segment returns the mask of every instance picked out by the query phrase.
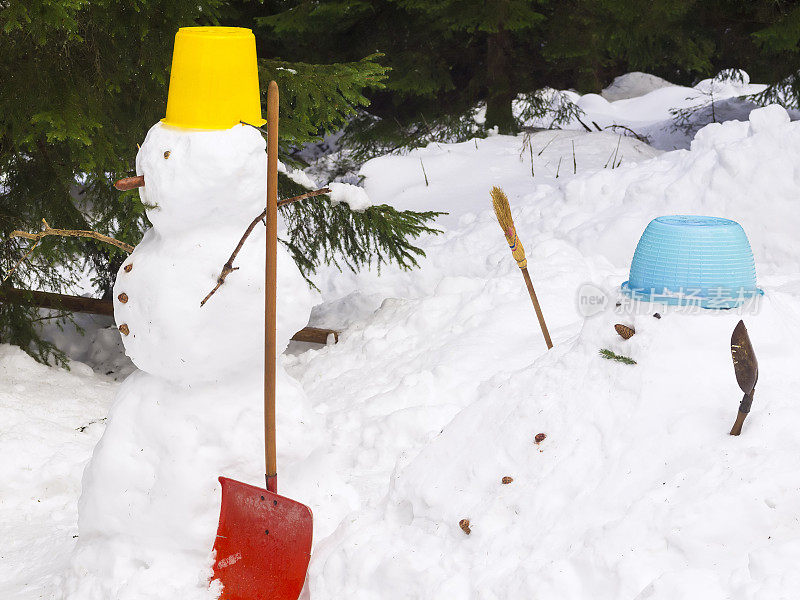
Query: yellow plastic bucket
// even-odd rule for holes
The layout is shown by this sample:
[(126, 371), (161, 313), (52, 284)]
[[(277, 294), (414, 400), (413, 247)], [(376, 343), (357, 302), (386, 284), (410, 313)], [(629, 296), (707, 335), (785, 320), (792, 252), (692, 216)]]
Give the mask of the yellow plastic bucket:
[(266, 122), (261, 116), (261, 108), (256, 53), (255, 37), (250, 29), (231, 27), (183, 27), (176, 33), (167, 104), (166, 115), (162, 122), (171, 126), (195, 129), (228, 129), (242, 121), (259, 126)]

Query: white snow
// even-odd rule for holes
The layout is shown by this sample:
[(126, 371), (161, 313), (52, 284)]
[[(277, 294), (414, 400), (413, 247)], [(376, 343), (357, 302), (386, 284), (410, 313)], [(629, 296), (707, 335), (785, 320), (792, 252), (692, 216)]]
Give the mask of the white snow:
[(70, 371), (38, 364), (19, 348), (2, 343), (0, 350), (0, 475), (3, 483), (0, 493), (0, 596), (6, 599), (52, 598), (54, 584), (66, 565), (77, 538), (77, 502), (81, 489), (81, 472), (104, 428), (104, 421), (117, 385), (112, 380), (95, 374), (87, 365), (73, 361)]
[(602, 96), (610, 102), (642, 96), (654, 90), (665, 87), (672, 86), (672, 84), (664, 79), (651, 74), (639, 72), (631, 72), (616, 77), (612, 83), (602, 90)]
[[(310, 578), (312, 598), (493, 598), (628, 599), (790, 597), (800, 584), (792, 565), (800, 556), (800, 534), (795, 525), (797, 476), (790, 457), (799, 451), (794, 434), (798, 417), (790, 389), (798, 384), (794, 346), (800, 324), (800, 249), (792, 236), (800, 224), (798, 205), (800, 128), (775, 107), (754, 113), (754, 125), (733, 122), (704, 129), (689, 151), (670, 152), (639, 163), (534, 183), (522, 168), (491, 181), (492, 148), (505, 142), (511, 164), (522, 140), (497, 136), (465, 158), (467, 145), (427, 147), (429, 155), (450, 154), (462, 177), (441, 177), (455, 187), (449, 192), (410, 178), (415, 157), (384, 157), (364, 166), (366, 188), (376, 203), (392, 200), (451, 211), (446, 234), (423, 244), (428, 256), (420, 272), (364, 274), (348, 279), (333, 272), (323, 287), (335, 308), (316, 311), (331, 327), (346, 311), (348, 295), (355, 312), (339, 344), (293, 358), (290, 370), (329, 419), (326, 471), (337, 474), (329, 493), (349, 498), (350, 513), (330, 500), (314, 508), (319, 530)], [(756, 313), (683, 313), (645, 305), (640, 314), (605, 312), (585, 320), (576, 313), (576, 291), (587, 281), (613, 291), (624, 279), (637, 239), (651, 217), (686, 212), (736, 217), (750, 235), (765, 296)], [(510, 190), (517, 225), (556, 348), (547, 354), (523, 284), (488, 205), (488, 185), (497, 181)], [(763, 369), (756, 405), (741, 438), (727, 436), (741, 396), (733, 376), (729, 352), (730, 331), (744, 315)], [(637, 359), (636, 366), (605, 362), (597, 353), (605, 347)], [(616, 321), (635, 326), (638, 333), (626, 343), (612, 329)], [(469, 517), (473, 534), (465, 537), (457, 522)], [(532, 440), (540, 431), (549, 437), (537, 447)], [(499, 480), (508, 474), (516, 480), (506, 487)]]
[(334, 205), (343, 202), (348, 204), (351, 210), (361, 212), (369, 208), (372, 204), (368, 195), (363, 188), (350, 184), (338, 182), (333, 182), (327, 185), (331, 190), (329, 196), (331, 201)]
[[(749, 121), (708, 125), (697, 134), (689, 149), (662, 153), (634, 139), (608, 132), (552, 131), (428, 146), (402, 156), (377, 157), (360, 171), (371, 203), (450, 213), (438, 222), (445, 233), (418, 240), (427, 254), (416, 271), (388, 268), (356, 274), (323, 268), (316, 280), (323, 293), (310, 324), (343, 329), (339, 343), (280, 358), (278, 427), (281, 492), (313, 508), (316, 540), (308, 579), (311, 599), (559, 598), (563, 600), (792, 599), (800, 588), (798, 430), (796, 347), (800, 325), (800, 127), (778, 106), (752, 112)], [(217, 474), (257, 483), (262, 480), (259, 372), (230, 381), (221, 369), (218, 381), (189, 386), (137, 371), (120, 387), (105, 433), (84, 476), (79, 542), (64, 580), (51, 578), (63, 557), (42, 571), (21, 571), (22, 558), (13, 558), (17, 598), (203, 598), (218, 510)], [(670, 213), (720, 215), (739, 221), (750, 237), (763, 298), (739, 311), (709, 312), (614, 304), (639, 236), (651, 218)], [(491, 210), (488, 192), (493, 184), (505, 187), (555, 348), (547, 352), (526, 289)], [(728, 436), (741, 397), (730, 360), (730, 332), (744, 318), (762, 369), (752, 411), (739, 438)], [(179, 288), (205, 288), (241, 234), (232, 227), (204, 275), (192, 271), (169, 281)], [(279, 289), (281, 311), (299, 328), (309, 302), (291, 277)], [(610, 298), (605, 311), (585, 318), (578, 307), (580, 289), (605, 290)], [(262, 278), (263, 263), (252, 257), (230, 276), (230, 294), (251, 298), (234, 283)], [(67, 552), (75, 513), (67, 513), (53, 533)], [(601, 347), (632, 357), (639, 364), (628, 366), (601, 359)], [(231, 349), (227, 342), (196, 342), (192, 330), (187, 343), (205, 344), (210, 357)], [(34, 539), (37, 530), (14, 516), (10, 531)], [(620, 321), (638, 332), (626, 343), (612, 329)], [(87, 452), (66, 448), (64, 460), (79, 465)], [(165, 342), (153, 350), (166, 363), (176, 349)], [(458, 527), (463, 517), (471, 520), (471, 536)], [(210, 303), (225, 301), (226, 283)], [(587, 98), (599, 113), (605, 99)], [(662, 87), (640, 98), (674, 92)], [(174, 225), (169, 235), (192, 236)]]
[[(705, 125), (734, 120), (747, 120), (749, 113), (757, 107), (749, 97), (764, 91), (765, 85), (751, 83), (747, 73), (740, 70), (725, 70), (713, 78), (701, 81), (692, 87), (673, 85), (654, 76), (642, 73), (630, 73), (620, 77), (600, 95), (596, 94), (581, 95), (571, 91), (561, 91), (585, 113), (580, 118), (583, 124), (576, 119), (564, 125), (565, 128), (584, 130), (584, 124), (593, 129), (597, 127), (623, 133), (623, 126), (646, 138), (653, 147), (663, 150), (687, 149), (696, 133)], [(527, 123), (532, 126), (549, 127), (551, 122), (546, 118)], [(677, 122), (675, 111), (690, 111), (684, 123)], [(795, 119), (798, 115), (797, 111), (791, 111)]]
[(278, 168), (279, 172), (285, 173), (292, 181), (312, 190), (317, 189), (317, 186), (315, 182), (307, 173), (300, 169), (290, 169), (283, 163), (279, 161), (279, 166)]

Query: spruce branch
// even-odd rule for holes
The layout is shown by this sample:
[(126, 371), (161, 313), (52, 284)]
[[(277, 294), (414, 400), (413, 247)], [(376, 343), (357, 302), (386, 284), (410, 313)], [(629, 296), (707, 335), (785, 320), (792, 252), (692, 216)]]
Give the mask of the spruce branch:
[(615, 353), (609, 349), (603, 349), (598, 352), (603, 358), (614, 361), (629, 365), (633, 365), (637, 364), (636, 361), (629, 357), (621, 355)]
[[(363, 211), (352, 211), (346, 203), (332, 204), (326, 196), (321, 195), (311, 201), (280, 208), (288, 228), (287, 239), (281, 241), (289, 251), (309, 284), (314, 285), (310, 278), (321, 264), (333, 265), (341, 270), (346, 267), (355, 272), (362, 266), (374, 265), (379, 269), (383, 264), (395, 263), (403, 269), (410, 269), (418, 266), (418, 259), (425, 256), (424, 251), (411, 243), (424, 234), (438, 234), (442, 231), (428, 225), (430, 221), (445, 213), (434, 211), (399, 211), (388, 205), (371, 206)], [(303, 187), (281, 174), (280, 186), (284, 189), (300, 191)]]

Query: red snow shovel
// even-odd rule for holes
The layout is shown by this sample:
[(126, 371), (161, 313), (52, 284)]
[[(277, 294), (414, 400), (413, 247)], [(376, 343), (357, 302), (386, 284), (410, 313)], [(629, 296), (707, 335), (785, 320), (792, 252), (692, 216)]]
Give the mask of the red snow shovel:
[(265, 320), (265, 424), (266, 490), (223, 477), (219, 478), (222, 488), (222, 501), (218, 530), (214, 546), (216, 553), (213, 578), (222, 581), (223, 589), (222, 600), (297, 600), (303, 588), (311, 552), (313, 522), (311, 510), (307, 506), (277, 494), (277, 472), (275, 418), (276, 346), (276, 277), (277, 219), (278, 86), (273, 80), (268, 88), (268, 110), (267, 242)]

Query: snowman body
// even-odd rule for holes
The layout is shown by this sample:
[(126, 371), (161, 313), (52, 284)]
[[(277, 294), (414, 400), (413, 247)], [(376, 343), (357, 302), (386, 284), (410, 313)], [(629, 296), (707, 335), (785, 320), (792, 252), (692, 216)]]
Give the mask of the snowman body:
[(242, 126), (222, 131), (185, 131), (158, 123), (150, 130), (137, 157), (137, 173), (145, 176), (145, 185), (139, 192), (153, 226), (122, 267), (115, 283), (115, 318), (122, 331), (126, 353), (141, 370), (184, 384), (214, 381), (258, 368), (263, 349), (264, 226), (256, 228), (238, 257), (237, 265), (242, 265), (204, 307), (199, 304), (214, 285), (219, 272), (249, 223), (264, 209), (266, 194), (265, 142), (257, 130)]
[[(235, 260), (236, 269), (202, 308), (200, 302), (216, 284), (219, 273), (249, 224), (263, 211), (266, 198), (266, 157), (264, 140), (256, 129), (239, 125), (222, 131), (180, 130), (158, 123), (150, 130), (137, 157), (137, 172), (146, 178), (140, 192), (153, 226), (121, 267), (115, 286), (115, 317), (128, 355), (139, 368), (121, 386), (107, 419), (107, 428), (84, 472), (79, 508), (79, 538), (60, 592), (68, 600), (122, 600), (148, 598), (212, 599), (219, 594), (209, 583), (220, 500), (218, 476), (223, 475), (258, 484), (263, 480), (263, 397), (265, 226), (258, 224)], [(277, 376), (278, 400), (279, 462), (289, 468), (307, 454), (305, 441), (319, 435), (320, 423), (301, 388), (279, 365)], [(278, 246), (278, 351), (284, 350), (292, 333), (305, 326), (315, 298), (287, 252)]]

